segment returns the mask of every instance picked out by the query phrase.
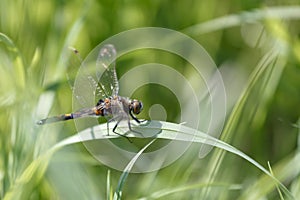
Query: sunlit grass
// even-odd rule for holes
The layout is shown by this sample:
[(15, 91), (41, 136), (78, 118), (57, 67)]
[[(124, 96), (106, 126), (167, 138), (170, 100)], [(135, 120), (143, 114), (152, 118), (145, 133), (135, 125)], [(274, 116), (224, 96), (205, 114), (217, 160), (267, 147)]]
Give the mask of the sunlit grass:
[[(123, 199), (175, 199), (220, 199), (257, 199), (262, 198), (279, 199), (281, 195), (275, 187), (282, 184), (279, 188), (284, 199), (299, 198), (299, 146), (296, 142), (298, 128), (289, 126), (299, 115), (298, 105), (290, 108), (286, 104), (296, 105), (300, 98), (297, 71), (299, 67), (299, 6), (265, 8), (243, 11), (243, 1), (237, 3), (242, 11), (232, 13), (228, 7), (219, 6), (216, 0), (203, 7), (199, 2), (192, 9), (175, 2), (172, 6), (177, 12), (167, 12), (168, 4), (148, 2), (144, 17), (140, 19), (128, 19), (141, 15), (142, 3), (132, 7), (106, 1), (100, 4), (92, 1), (85, 3), (77, 1), (73, 3), (61, 2), (28, 2), (3, 1), (1, 5), (0, 36), (0, 127), (1, 149), (0, 174), (1, 182), (0, 196), (5, 199), (104, 199), (113, 199), (122, 196)], [(229, 63), (234, 67), (239, 67), (248, 77), (242, 91), (238, 91), (239, 97), (229, 107), (227, 120), (221, 139), (210, 144), (223, 150), (215, 150), (202, 160), (197, 159), (199, 146), (197, 142), (175, 163), (159, 171), (143, 174), (129, 174), (139, 154), (134, 158), (123, 173), (104, 166), (91, 156), (81, 144), (72, 122), (42, 127), (36, 127), (36, 121), (51, 114), (58, 114), (71, 111), (71, 91), (67, 83), (66, 74), (71, 53), (67, 47), (75, 46), (85, 54), (105, 38), (121, 31), (134, 27), (137, 22), (142, 26), (161, 26), (178, 29), (200, 41), (209, 51), (218, 64)], [(250, 47), (244, 44), (246, 35), (240, 36), (241, 27), (253, 22), (263, 26), (262, 32), (257, 35), (256, 43)], [(154, 147), (162, 138), (171, 140), (173, 135), (179, 129), (167, 125), (154, 143), (149, 143), (148, 149), (141, 149), (140, 153)], [(272, 120), (283, 116), (288, 121), (288, 125), (277, 125), (282, 122)], [(198, 7), (208, 15), (191, 12)], [(216, 9), (222, 16), (215, 14), (205, 6)], [(270, 160), (272, 173), (265, 170)], [(125, 16), (111, 14), (121, 10)], [(184, 21), (184, 15), (195, 21)], [(239, 156), (223, 153), (229, 151)], [(205, 19), (212, 19), (201, 23)], [(285, 114), (278, 116), (278, 112)]]

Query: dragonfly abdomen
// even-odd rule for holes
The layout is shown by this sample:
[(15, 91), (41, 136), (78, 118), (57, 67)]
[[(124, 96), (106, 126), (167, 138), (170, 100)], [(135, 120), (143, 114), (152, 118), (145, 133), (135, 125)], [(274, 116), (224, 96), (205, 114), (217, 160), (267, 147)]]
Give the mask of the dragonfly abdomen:
[(64, 114), (43, 119), (37, 122), (38, 125), (40, 125), (57, 122), (62, 121), (64, 121), (72, 119), (81, 118), (83, 117), (102, 116), (106, 115), (106, 113), (104, 109), (102, 108), (100, 109), (96, 107), (93, 108), (83, 109), (73, 113)]
[(70, 114), (64, 114), (52, 117), (51, 117), (44, 119), (41, 120), (37, 122), (38, 125), (42, 125), (48, 123), (52, 123), (60, 121), (64, 121), (69, 120), (74, 118), (72, 113), (68, 113)]

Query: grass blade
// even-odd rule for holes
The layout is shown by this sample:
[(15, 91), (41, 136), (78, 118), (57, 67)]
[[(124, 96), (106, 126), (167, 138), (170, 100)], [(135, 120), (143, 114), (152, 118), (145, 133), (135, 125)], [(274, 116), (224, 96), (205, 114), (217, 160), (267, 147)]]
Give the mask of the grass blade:
[(157, 139), (154, 139), (146, 145), (133, 157), (126, 167), (121, 176), (119, 180), (118, 186), (114, 195), (114, 199), (117, 200), (121, 199), (122, 195), (122, 189), (127, 178), (133, 166), (141, 154)]
[(0, 32), (0, 42), (3, 42), (6, 46), (9, 52), (9, 55), (12, 56), (14, 70), (15, 76), (19, 78), (15, 81), (17, 81), (17, 85), (21, 88), (24, 88), (25, 86), (25, 72), (24, 63), (21, 55), (19, 51), (19, 50), (11, 39), (6, 35)]
[[(147, 126), (142, 127), (145, 132), (153, 130), (161, 129), (161, 132), (152, 141), (142, 148), (128, 164), (121, 177), (114, 198), (118, 199), (121, 195), (121, 190), (128, 175), (131, 169), (138, 158), (143, 152), (149, 146), (158, 138), (190, 142), (191, 136), (195, 136), (193, 142), (206, 144), (211, 145), (235, 154), (251, 163), (275, 181), (280, 187), (288, 198), (289, 199), (293, 199), (293, 197), (286, 187), (278, 180), (267, 170), (262, 166), (254, 160), (242, 152), (228, 144), (224, 142), (199, 131), (182, 125), (166, 122), (160, 121), (155, 123), (151, 123)], [(36, 160), (26, 169), (17, 183), (11, 188), (10, 193), (17, 194), (19, 193), (15, 190), (26, 185), (28, 179), (27, 170), (31, 171), (31, 174), (43, 174), (47, 166), (48, 162), (39, 162), (39, 160), (50, 160), (52, 155), (58, 150), (63, 147), (68, 145), (73, 144), (80, 142), (98, 139), (109, 139), (121, 137), (118, 135), (102, 135), (102, 133), (106, 133), (107, 128), (106, 124), (102, 124), (95, 127), (89, 128), (83, 131), (78, 134), (68, 138), (62, 141), (51, 148), (45, 155), (41, 156)], [(134, 137), (134, 134), (128, 134), (128, 137)], [(10, 194), (5, 199), (12, 199)], [(82, 137), (83, 134), (86, 137)], [(42, 166), (42, 170), (40, 170)]]

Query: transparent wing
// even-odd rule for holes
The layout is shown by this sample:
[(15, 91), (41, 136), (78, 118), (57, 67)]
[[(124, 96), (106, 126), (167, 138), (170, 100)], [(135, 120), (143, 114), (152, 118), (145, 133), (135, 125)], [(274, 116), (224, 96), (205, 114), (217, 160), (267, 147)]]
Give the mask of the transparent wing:
[(96, 65), (97, 70), (96, 71), (97, 78), (99, 81), (99, 86), (102, 91), (107, 95), (105, 96), (111, 96), (118, 95), (119, 87), (119, 85), (116, 72), (115, 63), (117, 53), (115, 47), (111, 44), (107, 44), (109, 45), (106, 45), (102, 48), (100, 50), (97, 58)]
[[(77, 109), (94, 106), (96, 100), (94, 100), (96, 95), (95, 96), (96, 93), (101, 96), (105, 96), (104, 95), (103, 91), (99, 91), (98, 81), (97, 83), (96, 78), (94, 71), (95, 71), (95, 67), (91, 68), (88, 64), (83, 61), (80, 55), (78, 50), (72, 47), (69, 47), (73, 52), (70, 59), (70, 65), (68, 69), (67, 77), (68, 81), (73, 93), (73, 100), (77, 101), (73, 103), (77, 104), (76, 109)], [(79, 70), (78, 66), (80, 66)]]
[[(79, 68), (82, 64), (82, 58), (79, 53), (79, 52), (76, 48), (72, 47), (69, 47), (69, 48), (72, 52), (72, 54), (71, 54), (68, 66), (67, 77), (69, 85), (77, 102), (82, 106), (80, 107), (84, 107), (87, 105), (87, 101), (83, 95), (84, 94), (80, 94), (75, 88), (75, 83), (77, 72)], [(81, 79), (83, 79), (79, 77), (79, 81)]]
[(116, 51), (113, 45), (109, 44), (99, 48), (94, 49), (86, 59), (82, 61), (76, 49), (72, 49), (77, 56), (81, 63), (81, 66), (77, 74), (73, 88), (73, 95), (80, 106), (75, 106), (77, 109), (81, 107), (89, 107), (93, 106), (97, 103), (99, 99), (103, 99), (113, 95), (117, 95), (119, 88), (115, 67)]

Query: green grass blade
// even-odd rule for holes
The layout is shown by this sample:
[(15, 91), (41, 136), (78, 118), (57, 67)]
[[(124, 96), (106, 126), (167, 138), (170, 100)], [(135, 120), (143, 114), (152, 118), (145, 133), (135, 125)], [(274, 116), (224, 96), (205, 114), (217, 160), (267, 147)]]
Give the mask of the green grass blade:
[(239, 14), (235, 14), (229, 15), (211, 20), (207, 22), (191, 26), (183, 30), (182, 31), (190, 35), (196, 35), (203, 34), (236, 26), (240, 26), (242, 24), (246, 22), (252, 22), (267, 19), (274, 18), (278, 19), (279, 15), (281, 19), (300, 19), (300, 6), (279, 6), (277, 7), (270, 7), (262, 9), (256, 9), (251, 11), (243, 12)]
[(236, 184), (217, 183), (211, 183), (204, 184), (206, 183), (202, 183), (200, 184), (193, 184), (171, 188), (163, 189), (159, 191), (155, 192), (148, 197), (143, 197), (138, 199), (140, 200), (153, 199), (159, 199), (172, 194), (186, 192), (193, 190), (199, 189), (207, 187), (222, 187), (228, 190), (240, 190), (242, 189), (242, 185)]
[[(161, 129), (161, 132), (155, 137), (158, 138), (190, 142), (191, 136), (195, 137), (194, 138), (193, 142), (199, 143), (203, 143), (214, 146), (232, 153), (237, 155), (242, 158), (246, 160), (259, 169), (274, 180), (278, 184), (285, 194), (289, 199), (293, 199), (293, 197), (286, 187), (271, 174), (267, 170), (254, 160), (242, 152), (238, 150), (230, 145), (222, 141), (212, 137), (206, 134), (188, 127), (184, 126), (180, 124), (176, 124), (167, 122), (160, 121), (141, 127), (145, 132), (149, 132), (153, 131), (157, 133), (157, 129)], [(107, 128), (106, 124), (101, 124), (101, 125), (91, 128), (85, 130), (81, 132), (77, 135), (75, 135), (64, 140), (52, 147), (47, 153), (40, 157), (31, 164), (24, 172), (19, 180), (11, 189), (6, 199), (10, 199), (15, 196), (10, 194), (19, 194), (19, 188), (23, 188), (27, 183), (28, 177), (29, 177), (28, 172), (30, 172), (30, 177), (34, 174), (39, 174), (39, 177), (41, 177), (47, 167), (48, 162), (41, 162), (46, 160), (50, 160), (52, 155), (59, 149), (68, 145), (91, 140), (100, 139), (109, 139), (121, 137), (118, 135), (102, 135)], [(136, 161), (146, 148), (150, 146), (155, 140), (155, 139), (139, 151), (139, 152), (129, 163), (121, 176), (118, 188), (116, 192), (120, 195), (121, 194), (121, 190), (128, 174)], [(128, 134), (128, 137), (134, 137), (134, 134)]]
[[(276, 183), (276, 188), (279, 194), (281, 200), (284, 200), (283, 196), (280, 190), (280, 189)], [(268, 167), (270, 171), (270, 173), (274, 176), (270, 163), (269, 161), (268, 163)]]
[[(289, 199), (293, 199), (293, 197), (286, 187), (278, 180), (267, 170), (253, 159), (237, 149), (226, 143), (210, 136), (197, 130), (192, 129), (183, 125), (160, 121), (156, 121), (158, 122), (151, 123), (146, 126), (140, 126), (142, 131), (148, 133), (154, 132), (156, 134), (158, 129), (162, 129), (160, 133), (156, 135), (156, 138), (183, 141), (190, 142), (191, 136), (195, 136), (193, 142), (199, 143), (203, 143), (209, 145), (211, 145), (232, 153), (246, 160), (266, 174), (267, 176), (272, 178), (280, 187), (288, 198)], [(73, 138), (69, 138), (59, 143), (57, 146), (62, 146), (70, 144), (74, 142), (80, 142), (83, 137), (85, 142), (86, 141), (97, 139), (110, 139), (115, 138), (120, 136), (116, 135), (101, 135), (106, 132), (107, 127), (106, 124), (101, 124), (101, 125), (90, 128), (83, 131), (78, 134), (82, 137), (77, 137), (73, 136)], [(134, 137), (134, 134), (128, 134), (128, 137)]]
[(25, 87), (25, 80), (26, 76), (25, 72), (24, 63), (21, 55), (19, 51), (19, 50), (14, 43), (8, 36), (3, 33), (0, 32), (0, 42), (4, 43), (7, 48), (8, 52), (9, 50), (9, 55), (12, 56), (13, 66), (14, 67), (13, 72), (14, 72), (16, 77), (19, 79), (15, 80), (17, 84), (21, 89)]
[[(273, 168), (274, 174), (283, 182), (293, 179), (295, 179), (298, 175), (300, 171), (299, 165), (300, 161), (300, 154), (297, 152), (296, 154), (294, 153), (286, 157), (281, 161), (276, 164)], [(270, 180), (268, 176), (264, 174), (257, 180), (250, 186), (252, 187), (247, 188), (238, 199), (241, 200), (255, 199), (259, 199), (265, 197), (265, 193), (266, 194), (273, 190), (277, 186), (273, 184), (270, 184)]]
[(141, 154), (157, 139), (154, 139), (151, 141), (146, 145), (133, 157), (124, 170), (119, 180), (119, 182), (116, 191), (114, 195), (114, 199), (116, 200), (120, 200), (122, 196), (122, 190), (125, 182), (133, 166)]
[(112, 196), (111, 193), (111, 181), (110, 183), (111, 178), (110, 173), (111, 175), (110, 170), (108, 170), (107, 173), (107, 179), (106, 183), (107, 181), (106, 190), (106, 199), (108, 200), (112, 199), (111, 196)]
[(48, 151), (47, 153), (41, 156), (35, 160), (24, 170), (22, 174), (15, 182), (11, 187), (7, 193), (5, 194), (4, 199), (5, 200), (25, 199), (29, 198), (30, 194), (29, 192), (33, 190), (33, 189), (39, 182), (44, 176), (46, 170), (49, 164), (50, 159), (55, 151)]
[[(246, 87), (237, 102), (231, 113), (223, 131), (221, 138), (223, 141), (230, 142), (234, 134), (234, 130), (237, 128), (246, 104), (253, 89), (257, 84), (263, 77), (265, 75), (265, 71), (270, 67), (274, 67), (274, 62), (278, 61), (278, 53), (275, 48), (263, 57), (253, 72), (250, 78)], [(221, 152), (217, 151), (208, 165), (208, 167), (210, 170), (209, 174), (211, 174), (206, 178), (207, 182), (213, 182), (214, 177), (215, 177), (219, 170), (223, 159), (226, 152)], [(283, 68), (281, 67), (285, 65), (281, 62), (277, 62), (280, 64), (276, 65), (279, 68)], [(208, 191), (204, 191), (204, 196), (210, 192)], [(264, 96), (261, 96), (260, 99), (264, 99)], [(269, 70), (270, 74), (274, 70)], [(267, 77), (272, 77), (271, 75), (267, 75)]]

